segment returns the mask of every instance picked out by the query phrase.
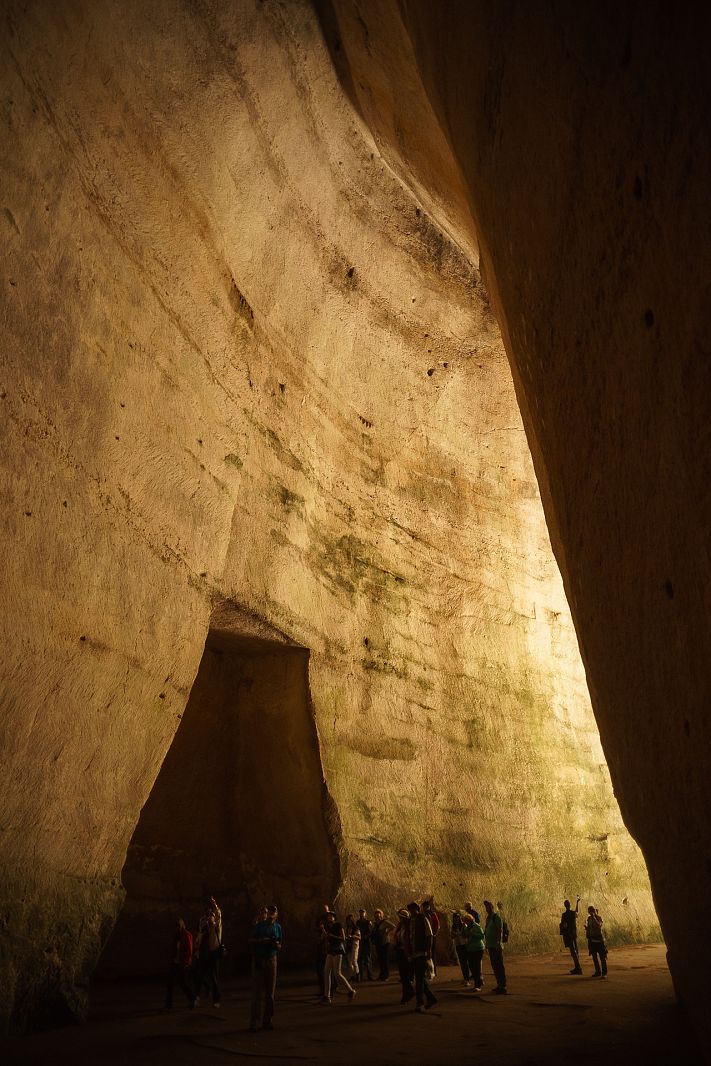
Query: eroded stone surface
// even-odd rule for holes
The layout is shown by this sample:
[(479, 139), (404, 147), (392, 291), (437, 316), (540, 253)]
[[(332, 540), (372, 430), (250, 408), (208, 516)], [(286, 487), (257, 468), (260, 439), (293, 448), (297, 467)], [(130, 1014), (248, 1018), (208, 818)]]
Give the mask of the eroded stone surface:
[(74, 1011), (119, 903), (118, 879), (132, 834), (184, 711), (199, 665), (215, 598), (235, 602), (310, 651), (310, 684), (323, 773), (342, 825), (340, 906), (402, 903), (402, 895), (434, 890), (444, 906), (487, 894), (504, 900), (520, 949), (542, 946), (555, 937), (560, 898), (577, 890), (597, 901), (621, 936), (643, 939), (657, 927), (643, 861), (621, 822), (590, 707), (574, 631), (553, 556), (501, 339), (481, 283), (470, 239), (457, 243), (443, 227), (445, 197), (416, 197), (394, 173), (340, 88), (311, 8), (245, 1), (235, 5), (6, 4), (3, 68), (4, 283), (2, 288), (5, 572), (2, 812), (4, 1008), (21, 1024), (66, 1002)]
[[(463, 177), (488, 283), (507, 345), (555, 546), (577, 626), (601, 734), (625, 818), (646, 853), (676, 985), (709, 1040), (707, 1008), (711, 984), (685, 900), (711, 889), (709, 822), (708, 530), (711, 523), (709, 480), (708, 278), (711, 252), (707, 204), (711, 167), (708, 115), (708, 9), (689, 6), (670, 33), (664, 6), (621, 4), (611, 19), (603, 7), (507, 7), (494, 3), (433, 5), (424, 0), (374, 5), (366, 17), (350, 0), (336, 0), (338, 39), (330, 34), (347, 86), (394, 166), (440, 193), (451, 180), (452, 158), (436, 165), (443, 136)], [(409, 124), (419, 107), (440, 120), (433, 119), (412, 138)], [(395, 93), (405, 67), (412, 93)]]

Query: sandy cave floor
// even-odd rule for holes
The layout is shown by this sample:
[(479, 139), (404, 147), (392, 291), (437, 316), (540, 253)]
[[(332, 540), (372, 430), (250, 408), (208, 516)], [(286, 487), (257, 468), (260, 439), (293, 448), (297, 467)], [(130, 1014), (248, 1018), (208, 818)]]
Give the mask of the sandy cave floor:
[(503, 998), (486, 994), (494, 982), (486, 965), (486, 987), (481, 996), (463, 987), (459, 971), (452, 967), (441, 968), (434, 988), (439, 1004), (424, 1016), (398, 1004), (400, 988), (393, 977), (389, 983), (366, 983), (352, 1002), (338, 994), (330, 1007), (318, 1003), (310, 977), (302, 971), (282, 974), (278, 990), (274, 1032), (249, 1033), (247, 981), (225, 981), (221, 1010), (206, 1006), (192, 1011), (181, 1003), (170, 1012), (159, 1009), (163, 987), (154, 983), (106, 983), (94, 988), (92, 1019), (85, 1025), (8, 1041), (1, 1057), (5, 1063), (53, 1064), (58, 1063), (194, 1066), (219, 1066), (240, 1060), (384, 1066), (388, 1064), (460, 1064), (480, 1061), (490, 1066), (501, 1064), (648, 1063), (696, 1064), (702, 1061), (674, 999), (663, 944), (611, 950), (609, 980), (592, 980), (590, 960), (583, 956), (584, 977), (569, 976), (569, 958), (561, 953), (506, 959), (510, 994)]

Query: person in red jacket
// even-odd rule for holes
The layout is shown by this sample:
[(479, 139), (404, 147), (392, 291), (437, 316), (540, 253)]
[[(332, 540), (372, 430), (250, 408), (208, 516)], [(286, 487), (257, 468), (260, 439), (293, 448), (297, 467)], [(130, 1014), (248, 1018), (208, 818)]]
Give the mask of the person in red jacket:
[(189, 975), (192, 964), (193, 942), (192, 935), (187, 928), (183, 919), (179, 918), (177, 924), (174, 938), (173, 951), (166, 992), (165, 1006), (167, 1010), (173, 1007), (173, 990), (176, 979), (190, 1004), (194, 999), (194, 994), (189, 981)]

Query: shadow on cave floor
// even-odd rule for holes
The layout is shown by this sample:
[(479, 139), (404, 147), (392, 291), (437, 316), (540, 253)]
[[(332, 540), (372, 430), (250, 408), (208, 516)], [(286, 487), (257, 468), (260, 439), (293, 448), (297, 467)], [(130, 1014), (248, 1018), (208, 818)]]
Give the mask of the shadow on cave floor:
[[(225, 983), (222, 1010), (177, 1008), (170, 1012), (159, 1010), (164, 987), (158, 982), (101, 982), (93, 992), (93, 1018), (84, 1026), (9, 1041), (6, 1063), (45, 1064), (61, 1062), (143, 1066), (217, 1066), (240, 1059), (309, 1063), (431, 1066), (481, 1061), (490, 1066), (594, 1063), (623, 1064), (676, 1062), (688, 1065), (702, 1061), (674, 999), (663, 945), (620, 948), (610, 952), (610, 976), (608, 982), (589, 980), (590, 966), (585, 958), (585, 977), (568, 976), (568, 956), (553, 954), (508, 959), (510, 996), (476, 995), (463, 988), (454, 967), (441, 968), (435, 987), (440, 1003), (425, 1016), (398, 1006), (399, 990), (397, 982), (364, 984), (353, 1002), (337, 995), (331, 1008), (318, 1004), (311, 975), (304, 970), (287, 972), (279, 980), (274, 1033), (248, 1033), (248, 988), (245, 979)], [(487, 987), (494, 985), (486, 966)]]

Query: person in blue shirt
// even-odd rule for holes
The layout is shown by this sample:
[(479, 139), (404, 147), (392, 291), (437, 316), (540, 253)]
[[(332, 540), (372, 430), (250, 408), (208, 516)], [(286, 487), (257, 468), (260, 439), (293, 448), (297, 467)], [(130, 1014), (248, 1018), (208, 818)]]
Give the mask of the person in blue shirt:
[[(261, 1016), (263, 1030), (273, 1030), (274, 1001), (277, 973), (277, 958), (282, 945), (282, 932), (278, 917), (277, 906), (271, 905), (260, 910), (259, 919), (251, 929), (248, 941), (252, 958), (252, 989), (250, 1023), (250, 1031), (256, 1031)], [(262, 1016), (262, 1001), (264, 1001), (264, 1008)]]

